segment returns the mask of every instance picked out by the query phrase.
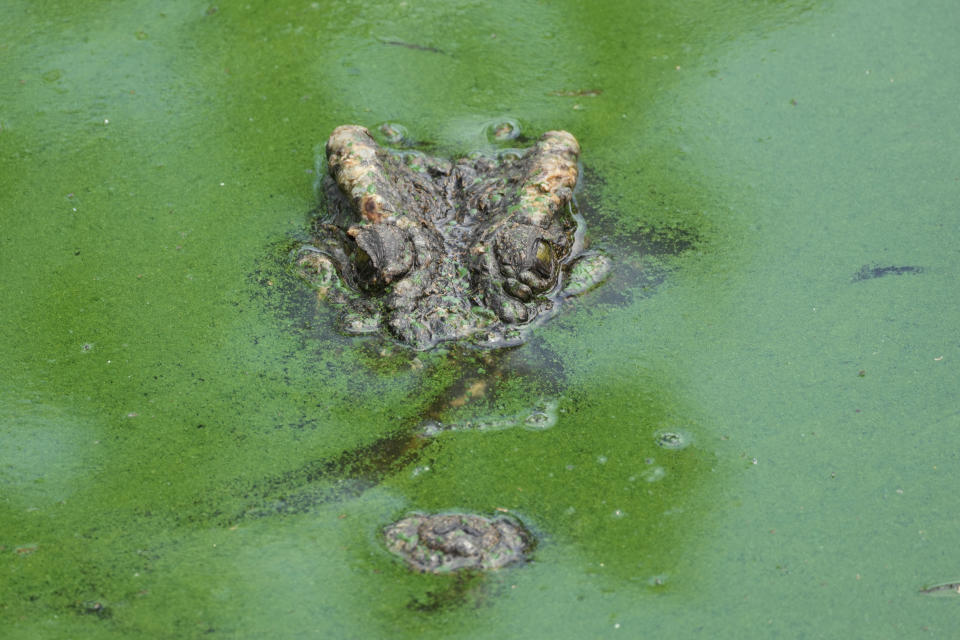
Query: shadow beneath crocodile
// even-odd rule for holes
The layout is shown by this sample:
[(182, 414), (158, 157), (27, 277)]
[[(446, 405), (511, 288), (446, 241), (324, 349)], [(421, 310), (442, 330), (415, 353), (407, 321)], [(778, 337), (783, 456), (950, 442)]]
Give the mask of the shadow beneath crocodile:
[[(460, 372), (454, 381), (428, 403), (416, 420), (411, 420), (401, 428), (370, 443), (335, 456), (313, 460), (297, 468), (262, 480), (250, 486), (242, 496), (249, 506), (226, 521), (229, 525), (242, 519), (309, 512), (321, 504), (352, 499), (378, 485), (385, 479), (429, 456), (428, 450), (436, 441), (436, 432), (448, 430), (491, 430), (521, 426), (525, 418), (541, 416), (541, 408), (537, 402), (520, 414), (497, 412), (501, 400), (500, 385), (506, 382), (515, 396), (519, 385), (526, 397), (555, 398), (562, 388), (563, 372), (558, 360), (534, 340), (518, 347), (490, 350), (453, 346), (436, 367), (454, 367)], [(486, 416), (485, 420), (458, 421), (464, 412)]]
[[(439, 431), (499, 429), (522, 425), (524, 416), (498, 413), (501, 384), (507, 380), (513, 388), (519, 382), (530, 399), (558, 398), (565, 387), (563, 366), (558, 357), (544, 347), (535, 336), (520, 346), (496, 349), (483, 349), (447, 342), (448, 353), (430, 366), (455, 368), (454, 381), (428, 402), (417, 418), (373, 442), (332, 457), (317, 459), (249, 486), (242, 498), (249, 506), (229, 518), (229, 524), (242, 519), (309, 512), (321, 504), (355, 498), (406, 468), (429, 464), (430, 452)], [(674, 225), (658, 226), (644, 225), (628, 231), (617, 229), (614, 218), (600, 214), (591, 204), (604, 183), (597, 174), (587, 169), (582, 174), (576, 197), (577, 210), (587, 220), (590, 246), (607, 254), (614, 262), (610, 278), (587, 294), (586, 301), (591, 305), (623, 306), (653, 294), (677, 267), (677, 257), (700, 246), (702, 240), (697, 230)], [(344, 338), (359, 341), (358, 349), (365, 350), (371, 363), (375, 362), (387, 337)], [(458, 410), (470, 408), (473, 415), (486, 415), (486, 419), (458, 422)], [(417, 353), (403, 346), (394, 346), (401, 360), (410, 361)], [(542, 415), (543, 406), (528, 406), (530, 417)], [(288, 315), (304, 312), (303, 304), (286, 311)], [(410, 401), (425, 402), (417, 391)], [(309, 333), (314, 327), (300, 323), (300, 328)], [(303, 286), (296, 280), (292, 286)]]

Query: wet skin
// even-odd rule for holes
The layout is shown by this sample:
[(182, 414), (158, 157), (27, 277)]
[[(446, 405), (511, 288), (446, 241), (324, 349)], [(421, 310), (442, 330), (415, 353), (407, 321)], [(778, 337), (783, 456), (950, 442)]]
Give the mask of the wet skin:
[(491, 519), (474, 514), (455, 513), (445, 514), (428, 514), (414, 513), (387, 527), (384, 532), (387, 546), (392, 552), (403, 558), (412, 569), (420, 572), (443, 573), (464, 569), (488, 570), (495, 569), (523, 560), (532, 548), (531, 535), (514, 519), (502, 516)]
[[(569, 295), (583, 291), (606, 276), (609, 264), (600, 254), (584, 254), (571, 204), (578, 173), (579, 145), (572, 135), (563, 131), (546, 132), (532, 148), (490, 156), (481, 154), (452, 161), (415, 152), (393, 152), (379, 147), (364, 127), (349, 125), (336, 128), (325, 146), (329, 173), (324, 182), (327, 214), (314, 225), (314, 245), (302, 248), (297, 257), (300, 273), (314, 283), (321, 297), (343, 306), (349, 311), (346, 330), (359, 333), (386, 328), (396, 339), (417, 349), (426, 349), (442, 341), (470, 338), (474, 344), (494, 347), (520, 343), (525, 335), (523, 328), (554, 313), (573, 272), (579, 275)], [(592, 268), (572, 268), (579, 258), (587, 258)]]

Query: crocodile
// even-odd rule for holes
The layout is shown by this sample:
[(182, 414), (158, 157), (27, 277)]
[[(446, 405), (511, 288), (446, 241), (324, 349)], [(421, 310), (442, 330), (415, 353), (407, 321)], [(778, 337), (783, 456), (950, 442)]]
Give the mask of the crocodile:
[(469, 339), (475, 345), (490, 347), (511, 346), (525, 341), (531, 327), (555, 314), (563, 298), (581, 293), (606, 278), (611, 263), (603, 253), (585, 250), (583, 221), (575, 212), (572, 195), (578, 179), (579, 143), (566, 131), (547, 131), (529, 149), (470, 154), (455, 160), (431, 156), (417, 150), (393, 150), (379, 146), (368, 129), (354, 124), (337, 127), (326, 143), (325, 212), (314, 223), (310, 241), (295, 253), (298, 272), (315, 286), (318, 296), (343, 308), (342, 328), (351, 334), (385, 330), (400, 342), (422, 351), (444, 341)]

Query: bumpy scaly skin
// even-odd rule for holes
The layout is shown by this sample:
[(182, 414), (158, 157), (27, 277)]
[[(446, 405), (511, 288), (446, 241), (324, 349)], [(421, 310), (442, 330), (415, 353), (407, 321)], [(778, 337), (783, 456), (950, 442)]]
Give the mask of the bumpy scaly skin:
[[(472, 267), (485, 305), (495, 311), (502, 321), (509, 323), (525, 323), (542, 310), (535, 302), (535, 296), (548, 292), (558, 281), (560, 264), (570, 253), (575, 225), (567, 213), (578, 173), (577, 164), (580, 148), (573, 136), (565, 131), (551, 131), (543, 135), (537, 145), (526, 153), (520, 163), (522, 167), (515, 177), (516, 195), (495, 188), (479, 197), (477, 207), (484, 212), (484, 224), (479, 226), (469, 253), (473, 256)], [(498, 197), (498, 201), (491, 203), (491, 197)]]
[(531, 536), (516, 521), (505, 517), (489, 519), (473, 514), (413, 514), (387, 527), (384, 533), (388, 548), (405, 559), (411, 568), (421, 572), (444, 573), (461, 569), (491, 570), (524, 559), (531, 549)]
[[(476, 335), (478, 342), (494, 346), (520, 340), (517, 328), (551, 312), (559, 296), (558, 287), (563, 265), (571, 261), (576, 225), (569, 208), (576, 180), (579, 146), (573, 136), (564, 131), (550, 131), (523, 153), (495, 158), (481, 155), (452, 162), (415, 153), (400, 154), (380, 148), (364, 127), (349, 125), (337, 127), (325, 145), (329, 175), (324, 185), (328, 206), (327, 216), (315, 226), (317, 246), (301, 251), (299, 264), (304, 275), (316, 283), (321, 296), (343, 304), (354, 311), (353, 331), (372, 330), (382, 323), (400, 340), (422, 350), (442, 341)], [(340, 286), (338, 272), (347, 287)]]

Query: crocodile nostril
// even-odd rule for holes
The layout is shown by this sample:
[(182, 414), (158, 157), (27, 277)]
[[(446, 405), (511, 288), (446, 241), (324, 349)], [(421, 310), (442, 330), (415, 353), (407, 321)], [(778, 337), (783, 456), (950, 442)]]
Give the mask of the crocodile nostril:
[(360, 229), (355, 238), (356, 243), (352, 256), (354, 271), (359, 282), (368, 289), (382, 287), (407, 273), (412, 266), (414, 253), (411, 241), (395, 225), (379, 224)]

